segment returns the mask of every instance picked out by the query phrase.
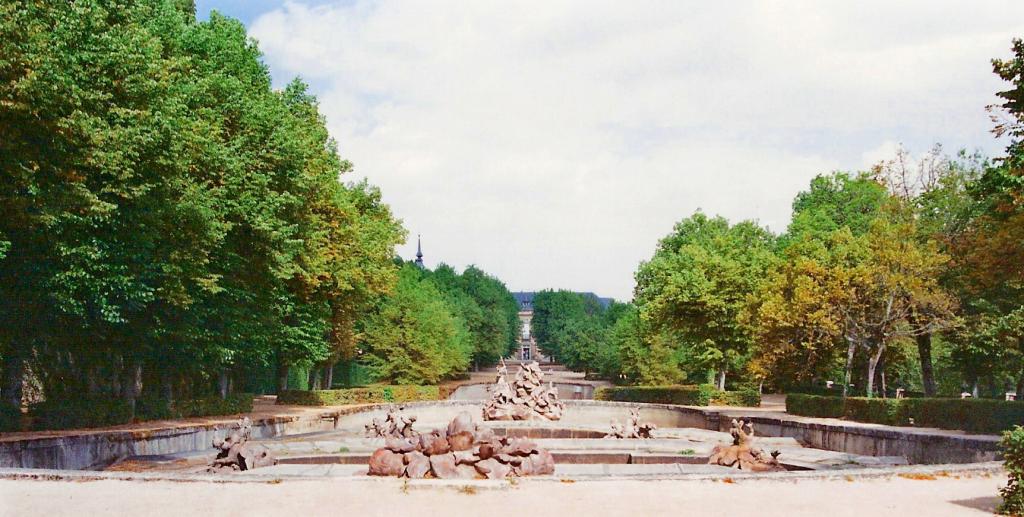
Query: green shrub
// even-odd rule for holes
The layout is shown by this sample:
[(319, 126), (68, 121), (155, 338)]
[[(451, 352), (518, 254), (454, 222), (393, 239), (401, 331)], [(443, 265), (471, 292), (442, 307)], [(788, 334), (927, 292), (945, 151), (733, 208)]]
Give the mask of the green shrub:
[(0, 432), (9, 432), (20, 431), (22, 427), (22, 413), (19, 407), (5, 402), (0, 402)]
[(131, 409), (128, 403), (120, 399), (96, 396), (84, 396), (79, 398), (63, 400), (55, 399), (38, 403), (31, 406), (29, 412), (34, 430), (53, 430), (79, 428), (101, 427), (126, 424), (131, 422)]
[(903, 399), (868, 398), (854, 397), (848, 397), (845, 402), (844, 417), (855, 421), (875, 423), (889, 425), (905, 425), (907, 416), (903, 410), (901, 403)]
[(884, 399), (856, 397), (827, 397), (799, 394), (788, 394), (786, 404), (787, 412), (796, 415), (819, 417), (843, 417), (850, 420), (891, 425), (913, 425), (921, 427), (933, 427), (983, 433), (998, 433), (1024, 423), (1024, 402), (986, 399), (932, 398)]
[(290, 390), (279, 393), (277, 399), (277, 404), (287, 404), (315, 406), (345, 405), (379, 403), (397, 403), (418, 401), (441, 400), (446, 397), (450, 390), (443, 390), (437, 386), (395, 385), (384, 385), (355, 388), (328, 390)]
[(704, 406), (710, 404), (711, 394), (701, 386), (685, 385), (670, 385), (668, 386), (639, 386), (617, 387), (604, 387), (596, 389), (594, 395), (595, 399), (600, 400), (625, 402), (656, 403), (684, 405), (695, 405)]
[[(57, 399), (41, 402), (30, 407), (29, 412), (32, 430), (51, 430), (102, 427), (132, 423), (131, 408), (126, 401), (116, 398), (97, 396), (65, 400)], [(149, 396), (140, 397), (136, 402), (135, 421), (237, 414), (251, 412), (253, 404), (253, 395), (249, 393), (230, 394), (225, 400), (216, 396), (212, 397), (174, 401), (173, 405), (165, 399)], [(5, 418), (0, 413), (0, 426)]]
[(150, 395), (145, 395), (137, 400), (136, 405), (136, 419), (141, 421), (152, 420), (158, 420), (175, 418), (175, 414), (171, 403), (167, 399)]
[(747, 406), (758, 406), (760, 402), (760, 394), (755, 390), (746, 389), (732, 392), (720, 392), (713, 385), (707, 384), (700, 385), (636, 386), (612, 387), (604, 387), (596, 389), (594, 396), (596, 400), (647, 403), (656, 403), (699, 406), (716, 405)]
[(839, 397), (833, 397), (793, 393), (786, 396), (786, 411), (791, 414), (803, 416), (820, 417), (841, 418), (844, 413), (844, 408), (843, 399)]
[(254, 394), (248, 393), (235, 393), (223, 399), (217, 396), (195, 399), (191, 399), (175, 401), (172, 407), (172, 412), (175, 417), (181, 418), (226, 415), (252, 412)]
[(1013, 430), (1004, 432), (1001, 444), (1003, 451), (1004, 464), (1008, 475), (1008, 481), (1005, 487), (999, 488), (1003, 500), (998, 509), (1000, 513), (1011, 515), (1024, 515), (1024, 428), (1018, 425)]
[(711, 399), (711, 404), (715, 405), (753, 407), (759, 407), (761, 402), (761, 396), (757, 388), (751, 387), (743, 387), (734, 391), (729, 391), (721, 392), (715, 391)]

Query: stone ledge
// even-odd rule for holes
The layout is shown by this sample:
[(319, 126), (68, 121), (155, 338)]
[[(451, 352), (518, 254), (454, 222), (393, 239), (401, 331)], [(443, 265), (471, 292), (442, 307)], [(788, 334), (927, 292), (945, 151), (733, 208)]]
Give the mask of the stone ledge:
[[(469, 485), (484, 488), (508, 488), (524, 483), (562, 482), (566, 480), (589, 483), (628, 480), (665, 480), (718, 481), (725, 480), (751, 482), (789, 482), (803, 480), (843, 480), (884, 479), (898, 477), (925, 479), (952, 476), (966, 477), (1000, 475), (1005, 472), (1000, 462), (986, 462), (985, 463), (905, 466), (832, 471), (795, 471), (768, 473), (746, 473), (735, 470), (719, 473), (663, 474), (643, 474), (603, 476), (585, 475), (576, 476), (559, 474), (526, 478), (518, 478), (513, 482), (505, 480), (442, 480), (434, 479), (414, 480), (366, 476), (338, 477), (335, 482), (376, 483), (389, 483), (410, 488), (422, 488)], [(0, 469), (0, 480), (41, 480), (79, 482), (112, 480), (127, 481), (156, 481), (222, 483), (266, 483), (299, 482), (322, 479), (300, 476), (249, 474), (242, 476), (205, 474), (78, 471), (42, 469)]]

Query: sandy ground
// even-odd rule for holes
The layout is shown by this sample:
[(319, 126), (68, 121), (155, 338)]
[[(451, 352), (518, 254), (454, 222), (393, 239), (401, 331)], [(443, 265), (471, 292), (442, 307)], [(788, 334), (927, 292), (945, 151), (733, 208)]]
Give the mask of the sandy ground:
[(747, 480), (732, 482), (698, 481), (633, 481), (621, 480), (566, 482), (524, 480), (514, 485), (490, 486), (442, 486), (405, 483), (393, 479), (352, 482), (323, 480), (268, 483), (149, 482), (104, 480), (91, 482), (0, 480), (0, 516), (112, 515), (214, 515), (218, 516), (299, 515), (411, 516), (420, 515), (497, 515), (583, 517), (606, 515), (652, 516), (656, 515), (761, 516), (907, 516), (922, 517), (990, 515), (998, 503), (997, 488), (1006, 481), (1002, 475), (964, 478), (837, 480), (767, 481)]

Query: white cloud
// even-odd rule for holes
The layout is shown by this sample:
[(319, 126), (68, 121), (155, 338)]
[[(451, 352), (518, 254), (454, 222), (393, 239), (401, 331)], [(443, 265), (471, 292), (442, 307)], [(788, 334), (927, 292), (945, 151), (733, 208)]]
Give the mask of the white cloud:
[[(563, 287), (629, 299), (633, 272), (675, 222), (699, 209), (734, 219), (753, 218), (779, 232), (788, 222), (791, 198), (818, 172), (861, 167), (899, 140), (915, 151), (935, 142), (997, 151), (984, 109), (1000, 86), (990, 69), (989, 58), (1007, 54), (1011, 37), (1024, 34), (1024, 4), (1017, 2), (732, 2), (714, 7), (702, 2), (354, 2), (309, 7), (297, 1), (259, 17), (250, 27), (277, 78), (300, 75), (314, 84), (333, 135), (361, 175), (377, 185), (413, 234), (422, 233), (428, 263), (442, 260), (457, 266), (474, 263), (504, 279), (512, 289)], [(407, 258), (415, 252), (414, 240), (398, 250)]]

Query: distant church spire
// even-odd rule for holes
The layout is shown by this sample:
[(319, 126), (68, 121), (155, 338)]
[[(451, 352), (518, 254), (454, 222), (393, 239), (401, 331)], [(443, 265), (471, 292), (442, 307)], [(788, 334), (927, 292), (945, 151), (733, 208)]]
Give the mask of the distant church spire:
[(417, 250), (415, 263), (419, 268), (424, 268), (423, 255), (421, 247), (421, 239), (418, 233), (417, 240)]

